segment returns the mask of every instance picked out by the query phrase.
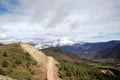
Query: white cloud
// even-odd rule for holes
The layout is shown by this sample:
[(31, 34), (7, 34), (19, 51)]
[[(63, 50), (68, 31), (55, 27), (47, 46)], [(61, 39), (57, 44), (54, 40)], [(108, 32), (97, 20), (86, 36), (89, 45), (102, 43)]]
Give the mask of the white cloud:
[[(118, 0), (73, 0), (20, 0), (20, 4), (15, 7), (12, 14), (8, 13), (1, 15), (0, 16), (0, 26), (1, 26), (9, 31), (5, 32), (8, 36), (13, 36), (20, 39), (20, 38), (25, 39), (25, 38), (32, 39), (40, 38), (41, 39), (54, 39), (64, 37), (73, 38), (77, 40), (85, 40), (90, 37), (92, 37), (97, 40), (95, 37), (95, 36), (111, 34), (120, 32), (120, 26), (119, 28), (120, 22), (120, 14), (119, 16), (120, 10), (120, 1)], [(9, 7), (11, 5), (6, 2), (7, 7)], [(118, 39), (117, 36), (116, 39)], [(103, 34), (98, 34), (101, 33)]]
[(8, 37), (7, 36), (3, 34), (0, 34), (0, 39), (4, 39)]

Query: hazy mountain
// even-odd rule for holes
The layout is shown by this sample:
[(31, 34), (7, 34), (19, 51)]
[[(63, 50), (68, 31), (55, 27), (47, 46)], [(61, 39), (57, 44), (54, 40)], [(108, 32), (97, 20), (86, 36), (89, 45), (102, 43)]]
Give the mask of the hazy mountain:
[(109, 58), (120, 59), (120, 44), (118, 44), (118, 45), (112, 48), (108, 48), (103, 50), (99, 52), (100, 53), (96, 55), (95, 58), (100, 59), (102, 58), (103, 59)]
[(69, 52), (79, 56), (79, 57), (83, 58), (87, 58), (92, 59), (90, 58), (95, 58), (96, 55), (100, 54), (101, 51), (107, 49), (111, 49), (118, 45), (119, 43), (120, 45), (120, 41), (107, 41), (109, 42), (105, 42), (91, 43), (86, 43), (82, 44), (82, 45), (78, 43), (70, 46), (69, 45), (61, 46), (59, 47), (64, 51)]
[(110, 42), (105, 42), (91, 43), (85, 43), (81, 45), (81, 43), (77, 43), (73, 45), (70, 46), (68, 45), (61, 46), (60, 48), (69, 52), (69, 51), (72, 52), (80, 52), (78, 51), (83, 52), (84, 50), (85, 53), (90, 52), (92, 51), (93, 53), (93, 51), (98, 52), (104, 49), (108, 48), (112, 48), (119, 44), (120, 42), (120, 41), (108, 41)]
[(35, 45), (36, 48), (39, 49), (44, 49), (52, 47), (57, 47), (66, 52), (70, 54), (70, 53), (75, 55), (81, 58), (93, 59), (94, 58), (100, 58), (97, 56), (101, 55), (100, 56), (104, 54), (103, 52), (107, 52), (108, 53), (111, 49), (115, 47), (119, 44), (120, 44), (120, 41), (114, 41), (116, 40), (106, 42), (102, 42), (90, 43), (82, 43), (84, 42), (80, 43), (82, 42), (76, 43), (70, 40), (66, 39), (60, 39), (56, 41), (47, 42), (38, 44), (39, 45)]

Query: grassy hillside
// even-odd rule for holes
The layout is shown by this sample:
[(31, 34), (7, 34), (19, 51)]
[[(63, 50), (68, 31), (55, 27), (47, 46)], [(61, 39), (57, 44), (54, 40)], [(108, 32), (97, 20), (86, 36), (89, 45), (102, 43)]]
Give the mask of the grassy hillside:
[(37, 64), (37, 63), (28, 53), (24, 52), (20, 45), (18, 44), (11, 44), (7, 45), (4, 45), (0, 46), (0, 74), (10, 76), (8, 77), (14, 78), (18, 80), (37, 80), (33, 77), (37, 74), (42, 74), (42, 72), (38, 69)]
[[(99, 61), (93, 61), (82, 59), (80, 59), (73, 55), (69, 55), (67, 52), (67, 54), (59, 49), (57, 48), (47, 48), (49, 49), (44, 49), (43, 52), (47, 55), (55, 57), (60, 63), (62, 65), (58, 65), (59, 69), (59, 77), (63, 80), (120, 80), (120, 71), (112, 65), (113, 64), (108, 65), (108, 61), (110, 60), (101, 62), (101, 60)], [(80, 63), (79, 63), (75, 61), (80, 61)], [(66, 57), (67, 55), (67, 59)]]

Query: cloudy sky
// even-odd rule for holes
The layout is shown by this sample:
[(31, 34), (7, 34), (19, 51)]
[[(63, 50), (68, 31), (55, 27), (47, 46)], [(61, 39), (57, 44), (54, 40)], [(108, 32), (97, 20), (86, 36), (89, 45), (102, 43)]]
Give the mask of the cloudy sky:
[(22, 41), (33, 41), (37, 42), (54, 40), (62, 38), (65, 38), (70, 39), (74, 41), (86, 41), (91, 42), (89, 41), (95, 42), (100, 41), (119, 40), (120, 40), (120, 0), (0, 0), (0, 42)]

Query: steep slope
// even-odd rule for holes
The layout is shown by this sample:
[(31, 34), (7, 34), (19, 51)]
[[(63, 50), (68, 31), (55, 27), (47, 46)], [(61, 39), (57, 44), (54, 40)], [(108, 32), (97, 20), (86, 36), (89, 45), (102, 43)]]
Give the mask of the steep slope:
[(22, 48), (32, 56), (38, 63), (38, 64), (45, 65), (47, 62), (47, 57), (43, 52), (39, 51), (32, 46), (28, 44), (21, 44), (23, 43), (20, 44)]
[(59, 79), (58, 75), (57, 77), (58, 73), (56, 65), (57, 64), (54, 58), (49, 56), (46, 56), (43, 52), (39, 51), (35, 48), (32, 46), (28, 44), (20, 44), (24, 50), (30, 54), (38, 63), (40, 66), (45, 66), (43, 68), (45, 69), (46, 67), (46, 72), (45, 72), (47, 75), (47, 79), (50, 80), (59, 80)]
[[(40, 74), (42, 75), (43, 74), (39, 71), (38, 70), (37, 73), (35, 73), (34, 74), (33, 76), (33, 74), (34, 70), (35, 72), (38, 68), (36, 64), (36, 62), (28, 53), (24, 52), (24, 51), (19, 44), (13, 43), (15, 44), (11, 44), (5, 45), (0, 46), (0, 74), (3, 75), (8, 76), (14, 79), (21, 80), (25, 80), (30, 79), (34, 80), (36, 79), (32, 77), (35, 75), (38, 73)], [(35, 69), (35, 68), (32, 67), (34, 66), (37, 68)]]

